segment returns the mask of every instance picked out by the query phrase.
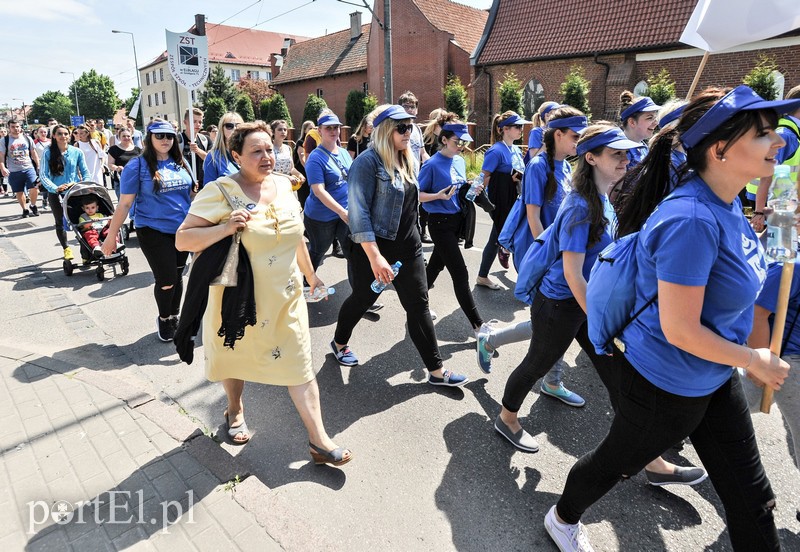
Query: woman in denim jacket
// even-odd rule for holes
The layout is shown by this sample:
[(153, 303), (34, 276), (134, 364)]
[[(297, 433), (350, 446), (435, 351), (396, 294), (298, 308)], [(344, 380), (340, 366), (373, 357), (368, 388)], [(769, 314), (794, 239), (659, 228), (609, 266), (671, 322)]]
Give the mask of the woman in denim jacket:
[[(408, 331), (429, 372), (428, 382), (433, 385), (460, 386), (468, 381), (465, 376), (444, 370), (429, 309), (425, 267), (418, 224), (419, 191), (414, 171), (415, 164), (408, 146), (413, 121), (401, 106), (383, 104), (374, 111), (373, 146), (353, 161), (348, 180), (348, 217), (353, 245), (350, 260), (353, 278), (352, 293), (341, 306), (331, 348), (338, 362), (345, 366), (356, 366), (359, 360), (347, 345), (357, 323), (377, 297), (370, 285), (376, 280), (382, 283), (393, 282), (407, 317)], [(398, 261), (403, 264), (396, 276), (391, 265)]]

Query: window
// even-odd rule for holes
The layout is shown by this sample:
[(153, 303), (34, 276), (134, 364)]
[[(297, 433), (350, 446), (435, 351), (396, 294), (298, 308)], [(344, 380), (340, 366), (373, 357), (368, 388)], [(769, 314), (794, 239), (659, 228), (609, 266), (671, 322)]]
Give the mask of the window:
[(159, 72), (160, 81), (163, 81), (164, 79), (164, 71), (162, 67), (161, 69), (160, 67)]
[(231, 80), (237, 83), (240, 79), (240, 70), (238, 69), (231, 69)]
[(545, 100), (544, 90), (542, 85), (534, 76), (525, 86), (523, 93), (523, 106), (524, 116), (529, 119), (536, 113), (539, 107)]
[(159, 104), (159, 97), (158, 93), (156, 93), (154, 94), (155, 100), (155, 106), (158, 106)]
[(145, 74), (146, 78), (146, 85), (150, 86), (150, 74), (149, 72)]
[(147, 99), (147, 103), (148, 107), (151, 107), (152, 105), (151, 100), (151, 96), (152, 95), (148, 94)]
[(165, 105), (166, 105), (166, 92), (164, 91), (161, 92), (162, 98), (162, 104)]
[(639, 81), (634, 88), (633, 92), (635, 96), (647, 96), (649, 89), (649, 87), (646, 81)]
[(156, 71), (154, 68), (152, 71), (152, 82), (154, 83), (158, 82), (156, 80)]
[(249, 74), (251, 79), (254, 80), (260, 80), (260, 72), (258, 71), (250, 71)]
[(319, 88), (316, 91), (316, 93), (317, 97), (322, 98), (324, 94), (323, 89)]
[(267, 72), (266, 75), (267, 81), (272, 81), (273, 77), (272, 73), (271, 72)]

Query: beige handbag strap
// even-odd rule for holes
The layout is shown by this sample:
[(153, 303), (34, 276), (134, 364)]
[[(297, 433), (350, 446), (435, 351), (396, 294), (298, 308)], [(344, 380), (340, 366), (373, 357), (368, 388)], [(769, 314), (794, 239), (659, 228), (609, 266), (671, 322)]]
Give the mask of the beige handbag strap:
[(221, 185), (219, 181), (214, 182), (225, 198), (232, 210), (235, 210), (236, 208), (232, 199), (230, 195), (225, 188)]

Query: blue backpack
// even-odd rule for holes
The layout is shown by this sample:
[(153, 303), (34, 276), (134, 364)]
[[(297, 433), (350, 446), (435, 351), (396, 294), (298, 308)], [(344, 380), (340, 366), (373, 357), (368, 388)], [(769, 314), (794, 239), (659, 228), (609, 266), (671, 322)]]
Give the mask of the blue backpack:
[(535, 239), (520, 263), (517, 282), (514, 293), (516, 298), (530, 305), (541, 282), (545, 275), (561, 254), (558, 237), (558, 229), (561, 217), (557, 216), (556, 220)]

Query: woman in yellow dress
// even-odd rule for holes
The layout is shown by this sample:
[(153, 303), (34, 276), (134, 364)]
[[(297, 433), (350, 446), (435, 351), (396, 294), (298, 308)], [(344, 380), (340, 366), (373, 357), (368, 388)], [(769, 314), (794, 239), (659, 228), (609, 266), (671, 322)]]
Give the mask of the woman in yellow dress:
[[(203, 321), (203, 337), (207, 378), (211, 381), (222, 381), (228, 400), (225, 416), (230, 438), (236, 444), (244, 444), (251, 438), (244, 419), (242, 396), (245, 381), (286, 386), (308, 432), (310, 451), (315, 462), (342, 465), (352, 458), (350, 451), (336, 445), (326, 433), (322, 420), (318, 386), (312, 364), (307, 310), (303, 293), (303, 275), (313, 289), (324, 286), (315, 273), (304, 241), (301, 208), (293, 193), (289, 179), (272, 173), (275, 161), (272, 141), (263, 120), (239, 125), (229, 139), (232, 156), (241, 169), (238, 173), (223, 177), (205, 187), (196, 197), (185, 220), (177, 232), (176, 245), (180, 250), (198, 252), (241, 229), (241, 241), (252, 264), (257, 321), (256, 325), (247, 327), (243, 337), (233, 348), (225, 347), (217, 332), (221, 324), (222, 286), (210, 286), (208, 302)], [(233, 210), (218, 186), (222, 186), (231, 198)]]

